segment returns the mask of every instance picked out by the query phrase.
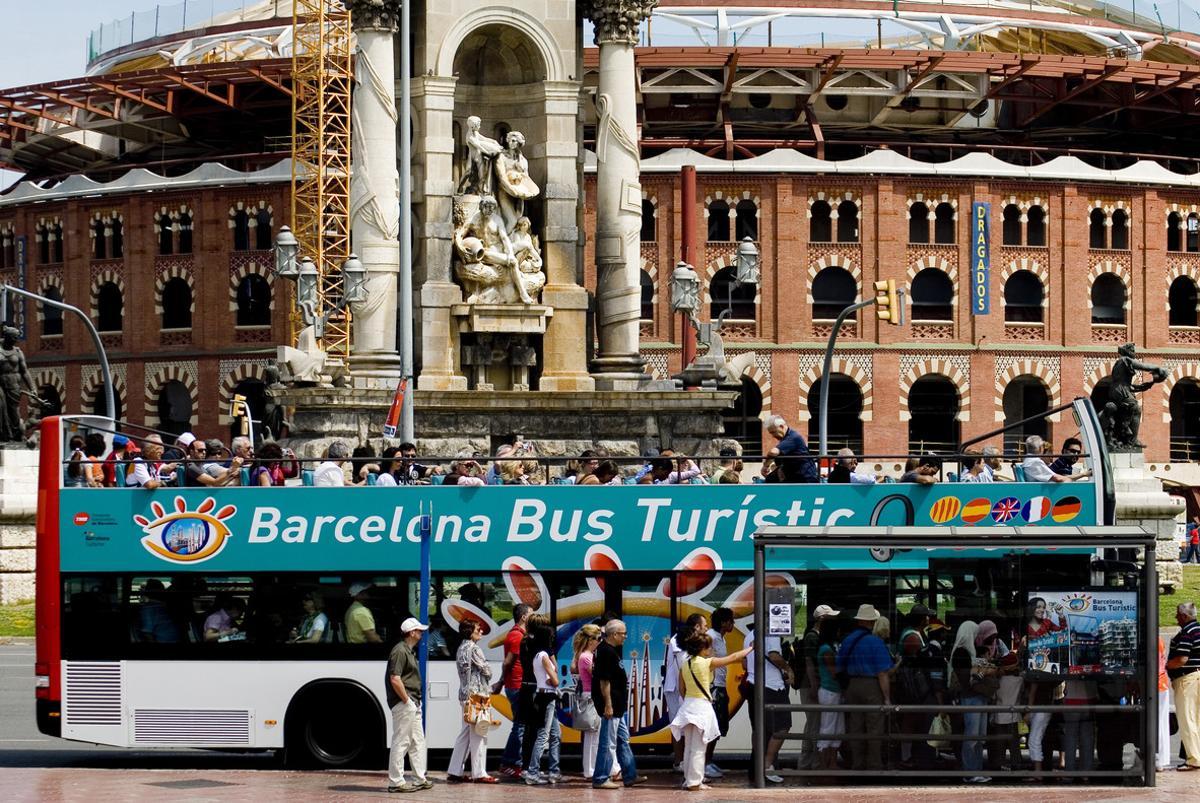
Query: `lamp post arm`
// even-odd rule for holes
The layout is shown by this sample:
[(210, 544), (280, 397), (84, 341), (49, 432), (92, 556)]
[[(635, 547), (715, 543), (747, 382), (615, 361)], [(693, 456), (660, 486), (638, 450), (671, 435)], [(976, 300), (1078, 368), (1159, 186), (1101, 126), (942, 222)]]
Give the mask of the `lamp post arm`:
[(844, 308), (835, 321), (826, 348), (821, 379), (819, 440), (819, 455), (822, 459), (828, 456), (827, 432), (828, 428), (828, 399), (829, 383), (828, 379), (831, 369), (832, 357), (840, 327), (847, 318), (858, 311), (875, 304), (875, 298), (873, 297)]
[(4, 283), (2, 289), (5, 293), (12, 292), (50, 306), (76, 314), (83, 322), (88, 331), (100, 361), (101, 371), (105, 394), (107, 418), (111, 421), (115, 418), (115, 400), (110, 368), (106, 353), (98, 332), (93, 323), (87, 315), (77, 307), (24, 290)]

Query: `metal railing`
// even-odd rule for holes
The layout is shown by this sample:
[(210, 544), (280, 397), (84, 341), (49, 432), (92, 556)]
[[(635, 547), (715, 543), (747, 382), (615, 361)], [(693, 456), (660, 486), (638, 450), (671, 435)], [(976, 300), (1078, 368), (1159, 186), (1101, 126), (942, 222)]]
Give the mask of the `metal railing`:
[(280, 6), (290, 19), (291, 5), (275, 0), (269, 5), (261, 0), (185, 0), (171, 4), (159, 4), (148, 10), (132, 12), (128, 17), (97, 26), (89, 33), (87, 45), (87, 60), (89, 64), (103, 54), (139, 42), (176, 33), (218, 25), (225, 25), (251, 20), (267, 20), (279, 16)]

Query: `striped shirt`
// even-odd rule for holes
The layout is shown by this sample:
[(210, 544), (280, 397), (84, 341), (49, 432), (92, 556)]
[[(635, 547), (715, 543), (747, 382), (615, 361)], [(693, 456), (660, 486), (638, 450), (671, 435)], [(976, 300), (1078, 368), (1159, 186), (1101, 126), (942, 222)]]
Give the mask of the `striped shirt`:
[(1193, 620), (1182, 627), (1170, 643), (1168, 654), (1168, 661), (1181, 657), (1186, 657), (1187, 661), (1184, 666), (1174, 669), (1168, 669), (1168, 674), (1174, 679), (1193, 672), (1200, 671), (1200, 622)]

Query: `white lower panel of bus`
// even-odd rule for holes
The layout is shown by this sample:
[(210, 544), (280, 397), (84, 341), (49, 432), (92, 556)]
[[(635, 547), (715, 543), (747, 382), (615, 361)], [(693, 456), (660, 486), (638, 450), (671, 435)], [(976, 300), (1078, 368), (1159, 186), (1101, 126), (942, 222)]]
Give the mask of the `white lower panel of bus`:
[[(297, 692), (315, 679), (345, 679), (358, 682), (375, 696), (386, 718), (389, 739), (391, 721), (383, 684), (385, 665), (383, 661), (296, 662), (216, 661), (191, 662), (143, 661), (105, 662), (63, 662), (63, 738), (117, 746), (283, 748), (286, 710)], [(454, 661), (431, 661), (428, 665), (426, 713), (427, 743), (433, 749), (452, 747), (461, 727), (461, 708), (457, 699), (458, 679)], [(730, 735), (719, 744), (723, 752), (749, 750), (750, 732), (746, 705), (742, 705), (731, 722)], [(510, 730), (507, 718), (493, 712), (502, 724), (489, 733), (489, 749), (503, 749)], [(793, 730), (803, 728), (803, 717), (795, 716)], [(564, 731), (564, 742), (578, 741), (572, 732)], [(493, 664), (493, 677), (499, 677), (499, 664)], [(793, 702), (799, 702), (799, 693), (792, 693)]]

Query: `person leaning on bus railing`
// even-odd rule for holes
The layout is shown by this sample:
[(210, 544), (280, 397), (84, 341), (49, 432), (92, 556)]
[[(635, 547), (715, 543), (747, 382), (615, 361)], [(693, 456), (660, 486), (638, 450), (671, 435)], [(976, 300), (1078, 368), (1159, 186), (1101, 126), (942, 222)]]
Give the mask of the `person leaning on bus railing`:
[(205, 464), (208, 454), (208, 449), (205, 441), (197, 439), (190, 444), (189, 451), (189, 460), (185, 466), (184, 486), (193, 487), (218, 487), (236, 484), (239, 480), (242, 463), (242, 458), (236, 456), (231, 460), (229, 469), (221, 469), (220, 476), (213, 476), (206, 471)]
[(913, 483), (923, 485), (937, 484), (940, 467), (940, 461), (935, 455), (923, 455), (918, 458), (910, 457), (906, 462), (905, 471), (898, 482), (903, 483)]
[[(777, 466), (783, 482), (794, 483), (815, 483), (819, 481), (819, 475), (816, 463), (811, 457), (811, 452), (802, 435), (794, 429), (790, 428), (784, 418), (774, 414), (767, 420), (767, 431), (779, 441), (768, 453), (772, 463)], [(764, 464), (764, 477), (767, 468)]]
[(452, 463), (450, 472), (445, 477), (443, 485), (480, 486), (485, 484), (483, 477), (484, 471), (472, 452), (460, 452)]
[(149, 434), (144, 440), (143, 457), (134, 457), (128, 471), (125, 482), (127, 486), (153, 490), (173, 481), (177, 464), (160, 462), (164, 451), (162, 439), (158, 434)]
[(1041, 455), (1045, 452), (1046, 443), (1040, 436), (1032, 435), (1025, 439), (1026, 449), (1026, 456), (1021, 464), (1027, 482), (1059, 482), (1072, 481), (1087, 478), (1093, 476), (1091, 470), (1086, 470), (1079, 474), (1062, 475), (1054, 472)]

